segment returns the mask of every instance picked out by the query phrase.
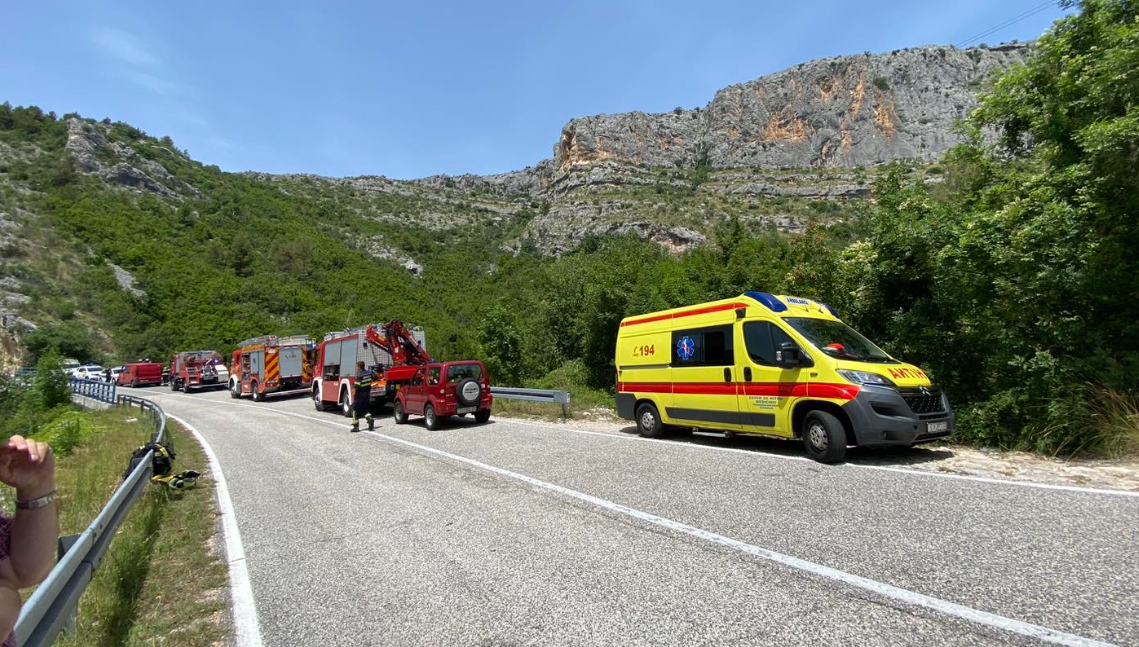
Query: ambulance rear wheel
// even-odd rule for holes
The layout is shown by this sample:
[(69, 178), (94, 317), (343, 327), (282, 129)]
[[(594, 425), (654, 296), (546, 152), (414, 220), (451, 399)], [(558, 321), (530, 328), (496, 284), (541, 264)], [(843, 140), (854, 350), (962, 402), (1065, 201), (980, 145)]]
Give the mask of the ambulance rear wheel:
[(652, 403), (644, 403), (638, 407), (636, 414), (637, 425), (639, 433), (644, 436), (650, 438), (659, 438), (663, 436), (664, 430), (657, 408)]
[(846, 450), (846, 432), (840, 420), (829, 413), (819, 410), (809, 412), (805, 417), (801, 433), (807, 455), (814, 460), (824, 463), (835, 463), (843, 460)]

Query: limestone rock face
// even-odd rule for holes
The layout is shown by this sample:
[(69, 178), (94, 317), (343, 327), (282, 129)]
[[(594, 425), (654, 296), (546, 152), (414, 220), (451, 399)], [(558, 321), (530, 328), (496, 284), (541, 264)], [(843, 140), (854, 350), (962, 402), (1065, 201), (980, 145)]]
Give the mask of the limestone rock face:
[[(73, 156), (79, 171), (100, 176), (107, 183), (147, 192), (170, 198), (190, 197), (201, 198), (201, 193), (197, 189), (168, 172), (166, 168), (157, 162), (139, 155), (132, 147), (120, 142), (110, 141), (105, 135), (103, 126), (84, 121), (76, 117), (67, 119), (68, 137), (64, 150)], [(171, 155), (182, 155), (171, 150)]]
[(1023, 60), (1030, 49), (1025, 43), (963, 50), (948, 46), (930, 46), (879, 54), (868, 54), (820, 59), (751, 81), (722, 89), (705, 108), (662, 114), (628, 113), (577, 118), (566, 124), (554, 149), (554, 166), (558, 171), (606, 160), (653, 166), (707, 165), (713, 168), (757, 167), (860, 166), (878, 164), (903, 158), (931, 161), (960, 141), (951, 128), (976, 105), (978, 90), (997, 72)]

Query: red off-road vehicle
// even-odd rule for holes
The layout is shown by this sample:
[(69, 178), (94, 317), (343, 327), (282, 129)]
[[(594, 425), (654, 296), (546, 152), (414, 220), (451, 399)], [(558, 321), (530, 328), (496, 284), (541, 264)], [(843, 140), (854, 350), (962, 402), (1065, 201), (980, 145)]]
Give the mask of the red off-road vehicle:
[(493, 401), (488, 374), (484, 364), (476, 359), (450, 362), (434, 362), (416, 366), (414, 374), (408, 379), (399, 383), (393, 405), (393, 416), (397, 425), (406, 423), (409, 415), (424, 415), (426, 429), (436, 430), (440, 419), (456, 415), (473, 414), (477, 422), (484, 423), (489, 420)]

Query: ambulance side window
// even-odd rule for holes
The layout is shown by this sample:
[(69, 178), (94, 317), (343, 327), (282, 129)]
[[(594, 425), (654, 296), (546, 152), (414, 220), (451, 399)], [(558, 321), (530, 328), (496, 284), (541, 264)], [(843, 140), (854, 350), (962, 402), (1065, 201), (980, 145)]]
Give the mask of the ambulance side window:
[(769, 322), (745, 322), (744, 327), (744, 335), (746, 348), (749, 356), (755, 363), (768, 366), (776, 366), (775, 357), (776, 350), (785, 342), (793, 342), (789, 335), (776, 325)]
[(795, 342), (783, 329), (768, 321), (749, 321), (744, 324), (744, 343), (747, 347), (747, 354), (757, 365), (770, 366), (776, 366), (776, 349), (786, 342)]
[(775, 352), (771, 334), (772, 324), (765, 322), (745, 322), (744, 327), (744, 334), (746, 349), (751, 360), (758, 364), (769, 366), (775, 366)]
[(734, 351), (732, 325), (724, 325), (705, 328), (674, 331), (672, 335), (672, 343), (671, 366), (676, 367), (705, 366), (730, 366), (734, 364)]

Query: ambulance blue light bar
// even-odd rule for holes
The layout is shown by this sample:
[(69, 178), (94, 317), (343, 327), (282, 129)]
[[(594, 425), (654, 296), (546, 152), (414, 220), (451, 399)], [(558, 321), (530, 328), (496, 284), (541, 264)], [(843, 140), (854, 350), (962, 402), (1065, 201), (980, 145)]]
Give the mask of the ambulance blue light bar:
[(753, 291), (748, 291), (743, 296), (752, 298), (772, 311), (776, 313), (787, 311), (788, 309), (784, 303), (774, 296), (768, 293)]

